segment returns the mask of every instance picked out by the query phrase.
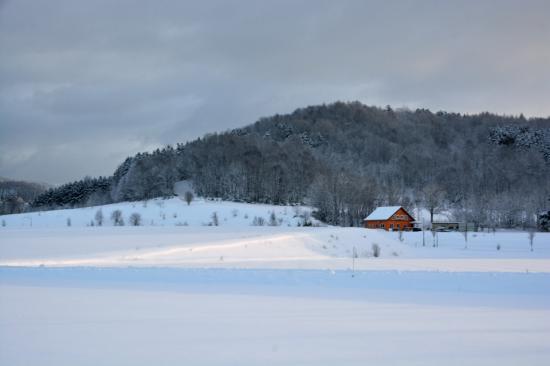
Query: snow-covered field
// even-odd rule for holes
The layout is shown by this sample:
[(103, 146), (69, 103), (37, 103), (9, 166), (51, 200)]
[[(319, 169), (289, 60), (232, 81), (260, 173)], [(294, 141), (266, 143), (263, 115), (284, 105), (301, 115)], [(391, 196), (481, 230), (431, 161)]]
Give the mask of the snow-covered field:
[[(242, 268), (311, 269), (350, 269), (354, 266), (360, 270), (421, 270), (499, 272), (550, 272), (550, 234), (540, 232), (535, 236), (533, 253), (531, 253), (527, 233), (506, 232), (470, 234), (467, 250), (461, 233), (438, 233), (439, 247), (433, 247), (430, 233), (426, 234), (425, 246), (422, 246), (422, 232), (403, 233), (402, 243), (396, 233), (358, 228), (316, 227), (233, 227), (229, 226), (209, 227), (94, 227), (22, 228), (0, 230), (0, 265), (9, 266), (163, 266)], [(374, 258), (373, 247), (374, 243), (380, 247), (380, 257)], [(357, 258), (353, 259), (354, 247)], [(502, 247), (496, 250), (497, 243)]]
[[(400, 238), (398, 233), (352, 228), (298, 226), (310, 209), (197, 200), (189, 206), (177, 199), (102, 206), (105, 221), (101, 227), (91, 225), (98, 207), (7, 216), (0, 217), (6, 224), (0, 227), (0, 365), (148, 365), (152, 364), (235, 365), (275, 364), (320, 365), (545, 365), (550, 363), (550, 239), (550, 234), (536, 233), (532, 252), (526, 232), (469, 233), (467, 242), (461, 233), (404, 233)], [(109, 216), (114, 209), (121, 209), (125, 222), (134, 211), (141, 214), (144, 226), (111, 226)], [(262, 217), (267, 222), (274, 211), (278, 226), (252, 226), (253, 217)], [(213, 211), (218, 215), (219, 226), (211, 226)], [(380, 247), (380, 256), (375, 258), (373, 245)]]

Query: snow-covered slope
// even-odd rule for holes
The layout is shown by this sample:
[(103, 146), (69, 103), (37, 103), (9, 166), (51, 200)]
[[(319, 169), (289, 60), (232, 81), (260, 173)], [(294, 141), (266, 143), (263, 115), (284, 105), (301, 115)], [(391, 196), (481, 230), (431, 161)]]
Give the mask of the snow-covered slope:
[(188, 206), (180, 197), (168, 199), (155, 199), (138, 202), (125, 202), (107, 205), (72, 209), (58, 210), (0, 216), (0, 221), (5, 228), (29, 227), (62, 227), (66, 226), (81, 227), (97, 225), (95, 218), (97, 211), (101, 211), (104, 219), (101, 226), (113, 226), (112, 213), (117, 210), (121, 211), (125, 225), (130, 225), (130, 217), (134, 212), (141, 216), (140, 226), (205, 226), (214, 225), (214, 212), (217, 217), (219, 226), (244, 227), (253, 225), (255, 216), (264, 221), (264, 226), (269, 224), (272, 213), (275, 214), (277, 225), (288, 226), (295, 226), (302, 225), (304, 221), (304, 216), (309, 219), (311, 208), (304, 206), (285, 206), (262, 204), (250, 204), (233, 202), (198, 199), (193, 200)]

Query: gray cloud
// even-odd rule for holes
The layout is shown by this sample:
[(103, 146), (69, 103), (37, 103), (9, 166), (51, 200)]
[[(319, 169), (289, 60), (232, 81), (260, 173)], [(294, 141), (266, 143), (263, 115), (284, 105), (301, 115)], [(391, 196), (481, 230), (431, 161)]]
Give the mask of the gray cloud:
[(0, 3), (0, 176), (59, 183), (87, 175), (108, 175), (126, 155), (170, 143), (187, 141), (205, 133), (237, 127), (274, 113), (285, 113), (301, 106), (338, 100), (359, 100), (367, 104), (421, 107), (471, 113), (481, 111), (538, 116), (550, 116), (550, 30), (548, 1), (366, 1), (201, 1), (83, 1), (63, 0), (41, 1), (13, 0)]

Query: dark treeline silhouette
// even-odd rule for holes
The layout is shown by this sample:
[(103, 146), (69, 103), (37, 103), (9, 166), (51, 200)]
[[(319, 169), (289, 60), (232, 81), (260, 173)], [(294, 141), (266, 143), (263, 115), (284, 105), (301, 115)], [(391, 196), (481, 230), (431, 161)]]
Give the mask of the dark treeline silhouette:
[(402, 205), (409, 209), (424, 207), (434, 214), (443, 210), (452, 213), (455, 219), (493, 227), (533, 226), (535, 215), (547, 208), (550, 195), (550, 119), (503, 116), (487, 113), (468, 115), (440, 112), (434, 113), (424, 109), (415, 110), (369, 107), (356, 102), (305, 107), (290, 114), (263, 118), (249, 126), (217, 134), (210, 134), (189, 143), (172, 146), (127, 158), (109, 178), (87, 179), (49, 190), (34, 201), (34, 208), (51, 208), (139, 200), (172, 195), (174, 182), (181, 180), (191, 180), (197, 193), (202, 196), (249, 202), (290, 203), (308, 203), (317, 207), (317, 217), (328, 223), (347, 226), (359, 226), (364, 217), (378, 205)]
[(39, 183), (12, 180), (0, 178), (0, 214), (10, 214), (23, 212), (29, 208), (30, 202), (33, 202), (41, 194), (45, 192), (48, 187), (47, 185)]

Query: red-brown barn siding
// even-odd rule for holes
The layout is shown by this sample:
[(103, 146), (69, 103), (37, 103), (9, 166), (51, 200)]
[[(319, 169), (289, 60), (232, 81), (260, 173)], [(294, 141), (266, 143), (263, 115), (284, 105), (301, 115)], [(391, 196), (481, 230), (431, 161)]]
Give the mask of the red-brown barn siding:
[(413, 228), (413, 222), (414, 220), (406, 211), (401, 208), (387, 220), (364, 220), (364, 227), (373, 229), (376, 228), (382, 228), (386, 230), (408, 230)]

